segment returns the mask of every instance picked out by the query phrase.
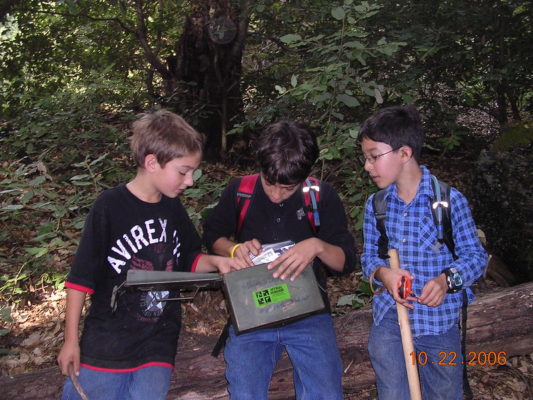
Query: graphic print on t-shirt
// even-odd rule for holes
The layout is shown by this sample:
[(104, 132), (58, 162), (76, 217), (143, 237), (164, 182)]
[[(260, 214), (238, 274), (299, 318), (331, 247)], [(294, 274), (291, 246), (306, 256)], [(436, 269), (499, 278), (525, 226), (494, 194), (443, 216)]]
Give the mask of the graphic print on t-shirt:
[[(179, 257), (180, 242), (176, 230), (170, 234), (166, 231), (167, 219), (159, 219), (155, 221), (151, 219), (146, 221), (143, 225), (139, 224), (134, 226), (119, 239), (115, 243), (111, 248), (110, 255), (106, 258), (113, 269), (120, 273), (129, 269), (153, 271), (173, 271)], [(166, 301), (170, 296), (170, 291), (140, 291), (131, 293), (127, 302), (127, 310), (135, 319), (145, 322), (156, 322), (165, 309)]]
[[(153, 219), (146, 220), (143, 225), (135, 225), (127, 232), (122, 235), (122, 238), (117, 239), (114, 246), (111, 249), (111, 253), (107, 258), (110, 265), (114, 268), (117, 273), (121, 273), (124, 267), (134, 256), (145, 248), (155, 244), (162, 243), (166, 245), (170, 245), (166, 228), (168, 220), (159, 218), (157, 222)], [(173, 253), (178, 259), (179, 253), (177, 254), (180, 244), (177, 236), (177, 232), (173, 231), (172, 236), (170, 240), (174, 243)]]

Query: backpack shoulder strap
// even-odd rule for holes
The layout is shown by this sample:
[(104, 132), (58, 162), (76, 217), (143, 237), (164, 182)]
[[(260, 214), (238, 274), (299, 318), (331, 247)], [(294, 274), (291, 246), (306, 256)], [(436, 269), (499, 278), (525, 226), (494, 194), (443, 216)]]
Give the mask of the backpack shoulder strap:
[(373, 198), (372, 203), (374, 215), (376, 219), (376, 227), (380, 234), (378, 241), (378, 254), (380, 258), (385, 259), (389, 258), (388, 253), (388, 238), (386, 233), (385, 224), (386, 211), (387, 207), (387, 203), (385, 198), (386, 194), (386, 190), (382, 189), (376, 193)]
[(259, 177), (259, 173), (242, 177), (239, 183), (236, 196), (236, 202), (238, 218), (237, 223), (237, 228), (236, 235), (241, 231), (243, 222), (253, 196), (255, 186), (257, 181)]
[(304, 182), (302, 189), (305, 204), (308, 218), (314, 233), (317, 234), (320, 227), (320, 219), (319, 215), (318, 206), (320, 199), (320, 181), (316, 178), (312, 177), (308, 177)]
[(450, 194), (451, 190), (450, 186), (443, 182), (438, 180), (435, 176), (431, 175), (431, 179), (434, 196), (432, 200), (431, 208), (434, 221), (437, 228), (439, 242), (445, 244), (455, 260), (457, 258), (454, 250), (455, 248), (451, 220), (451, 207)]

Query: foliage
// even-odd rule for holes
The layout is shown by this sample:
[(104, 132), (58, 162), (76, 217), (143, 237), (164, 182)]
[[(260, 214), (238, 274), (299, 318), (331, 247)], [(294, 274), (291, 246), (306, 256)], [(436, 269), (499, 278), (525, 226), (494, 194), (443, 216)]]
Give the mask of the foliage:
[[(237, 19), (249, 16), (245, 53), (239, 69), (244, 115), (236, 116), (227, 127), (240, 158), (251, 158), (239, 143), (253, 137), (259, 128), (282, 116), (306, 121), (319, 132), (320, 162), (316, 173), (336, 186), (357, 232), (361, 228), (363, 205), (370, 192), (376, 190), (356, 161), (359, 150), (357, 139), (360, 123), (377, 108), (399, 103), (414, 103), (422, 110), (432, 145), (445, 152), (460, 146), (466, 131), (457, 121), (457, 114), (477, 108), (496, 116), (503, 125), (508, 118), (528, 120), (533, 109), (532, 70), (533, 44), (532, 3), (522, 0), (439, 1), (395, 2), (387, 0), (353, 1), (296, 0), (292, 1), (260, 0), (250, 3), (251, 11), (238, 9), (248, 2), (232, 2)], [(143, 0), (139, 1), (70, 0), (62, 1), (29, 0), (12, 2), (8, 14), (0, 15), (0, 144), (4, 150), (0, 156), (0, 267), (0, 298), (14, 299), (39, 286), (59, 286), (74, 251), (89, 206), (102, 189), (127, 181), (131, 174), (125, 127), (135, 114), (158, 103), (181, 101), (188, 89), (211, 94), (208, 81), (180, 82), (170, 61), (185, 62), (188, 55), (176, 53), (187, 37), (183, 35), (185, 22), (209, 2)], [(183, 199), (197, 228), (208, 210), (214, 205), (230, 174), (221, 179), (198, 172), (196, 185)], [(217, 112), (198, 98), (181, 107), (185, 117), (194, 124)], [(520, 141), (527, 132), (519, 128), (508, 135)], [(219, 55), (211, 44), (206, 58)]]
[[(94, 72), (84, 79), (73, 80), (70, 84), (48, 96), (36, 99), (24, 92), (18, 94), (17, 98), (20, 108), (16, 116), (12, 118), (4, 129), (0, 142), (10, 147), (10, 153), (3, 156), (30, 157), (37, 157), (45, 163), (51, 156), (56, 157), (62, 148), (70, 148), (75, 149), (82, 145), (98, 150), (115, 144), (121, 133), (112, 124), (105, 120), (105, 111), (112, 111), (122, 105), (122, 98), (133, 98), (133, 88), (126, 87), (118, 82), (104, 79), (103, 73)], [(82, 159), (80, 151), (63, 153), (59, 159), (54, 159), (54, 168), (59, 169)]]
[(504, 128), (500, 137), (493, 143), (492, 148), (493, 151), (509, 151), (517, 147), (530, 145), (533, 141), (533, 121), (524, 121), (523, 123), (515, 124)]
[[(2, 187), (2, 201), (0, 205), (0, 227), (16, 227), (16, 229), (3, 229), (0, 235), (0, 247), (6, 249), (7, 253), (0, 258), (0, 264), (4, 272), (0, 277), (0, 298), (9, 299), (19, 299), (31, 288), (50, 286), (58, 288), (62, 285), (66, 273), (64, 260), (70, 258), (75, 248), (88, 208), (96, 195), (103, 187), (100, 181), (94, 178), (91, 182), (80, 177), (84, 174), (75, 175), (70, 178), (53, 179), (42, 161), (25, 163), (26, 158), (13, 162), (4, 162), (0, 172)], [(93, 161), (92, 166), (97, 169), (104, 163), (105, 157)], [(72, 173), (81, 172), (83, 167), (90, 164), (75, 164)]]
[(410, 82), (420, 82), (419, 96), (430, 118), (430, 127), (434, 132), (445, 131), (439, 126), (444, 114), (451, 113), (456, 115), (461, 107), (475, 107), (495, 116), (501, 124), (507, 121), (507, 112), (512, 111), (513, 119), (521, 119), (520, 112), (529, 106), (525, 103), (532, 90), (533, 76), (530, 67), (533, 55), (532, 3), (520, 0), (484, 0), (466, 3), (458, 0), (435, 1), (425, 0), (414, 2), (391, 2), (387, 0), (377, 0), (383, 7), (383, 11), (368, 20), (374, 31), (384, 35), (390, 40), (398, 40), (410, 43), (398, 51), (394, 63), (385, 68), (389, 71), (403, 71), (393, 87), (401, 87), (400, 79)]
[(73, 254), (86, 214), (96, 195), (103, 189), (124, 181), (132, 173), (125, 168), (129, 163), (126, 136), (121, 127), (131, 118), (131, 113), (126, 110), (118, 120), (114, 113), (110, 113), (111, 107), (118, 107), (127, 87), (102, 79), (97, 83), (91, 83), (96, 77), (89, 75), (86, 80), (75, 80), (52, 95), (34, 100), (24, 93), (19, 96), (20, 104), (25, 106), (18, 115), (2, 127), (0, 141), (10, 151), (1, 155), (0, 180), (2, 186), (0, 206), (0, 226), (17, 228), (3, 229), (0, 234), (0, 248), (5, 249), (6, 254), (0, 254), (0, 263), (4, 272), (0, 277), (0, 298), (19, 300), (28, 293), (28, 288), (62, 285), (66, 273), (65, 262)]
[(362, 272), (358, 273), (360, 280), (358, 284), (355, 289), (354, 293), (342, 296), (338, 300), (336, 305), (339, 307), (344, 306), (350, 306), (354, 309), (358, 309), (365, 305), (369, 304), (371, 302), (372, 294), (368, 280), (362, 278)]
[(200, 169), (195, 171), (193, 178), (195, 182), (194, 187), (188, 188), (185, 192), (182, 200), (187, 207), (187, 211), (197, 230), (200, 232), (202, 231), (202, 221), (214, 207), (218, 202), (218, 200), (222, 191), (226, 186), (230, 178), (231, 177), (226, 175), (225, 179), (215, 180), (202, 172)]
[(403, 42), (390, 42), (383, 38), (371, 40), (362, 22), (379, 12), (381, 7), (365, 1), (358, 4), (350, 0), (346, 0), (339, 4), (332, 4), (328, 24), (330, 33), (303, 37), (297, 33), (286, 34), (279, 39), (296, 52), (301, 59), (297, 74), (292, 74), (287, 85), (275, 85), (280, 95), (279, 107), (285, 108), (298, 115), (313, 115), (311, 123), (320, 127), (323, 133), (319, 138), (321, 170), (320, 175), (324, 178), (335, 176), (342, 176), (342, 192), (347, 204), (355, 204), (349, 211), (349, 215), (357, 221), (355, 226), (360, 227), (362, 223), (364, 201), (373, 188), (365, 178), (366, 174), (359, 165), (349, 160), (356, 160), (360, 150), (357, 138), (359, 130), (359, 123), (375, 105), (383, 104), (385, 95), (392, 99), (398, 98), (397, 94), (387, 88), (385, 78), (375, 81), (372, 66), (391, 56), (402, 46), (407, 44)]

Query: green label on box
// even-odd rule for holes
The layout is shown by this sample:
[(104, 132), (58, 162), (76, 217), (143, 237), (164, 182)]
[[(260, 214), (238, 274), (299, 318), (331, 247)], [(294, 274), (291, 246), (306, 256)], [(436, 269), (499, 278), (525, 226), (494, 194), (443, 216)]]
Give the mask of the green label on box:
[(275, 286), (269, 288), (256, 291), (252, 293), (256, 307), (259, 308), (291, 299), (291, 295), (288, 288), (287, 284), (283, 284)]

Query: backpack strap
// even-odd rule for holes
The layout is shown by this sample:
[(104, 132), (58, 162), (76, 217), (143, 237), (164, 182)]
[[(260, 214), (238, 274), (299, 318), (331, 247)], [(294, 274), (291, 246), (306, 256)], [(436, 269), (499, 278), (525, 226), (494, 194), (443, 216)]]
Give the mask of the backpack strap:
[(307, 210), (307, 216), (308, 218), (314, 233), (316, 234), (320, 227), (320, 219), (319, 215), (318, 206), (320, 199), (320, 181), (316, 178), (312, 177), (308, 177), (304, 182), (302, 189), (303, 194), (304, 198), (304, 202)]
[(242, 177), (238, 187), (236, 198), (238, 217), (236, 235), (241, 231), (243, 222), (253, 196), (255, 186), (257, 181), (259, 177), (259, 173)]
[[(441, 244), (445, 244), (455, 260), (457, 257), (454, 251), (454, 244), (451, 220), (451, 209), (450, 194), (451, 190), (450, 186), (443, 182), (438, 180), (435, 176), (431, 175), (432, 188), (434, 196), (431, 201), (431, 209), (433, 217), (437, 230), (438, 240)], [(386, 190), (382, 189), (375, 194), (373, 200), (373, 205), (374, 215), (376, 219), (376, 226), (380, 234), (378, 241), (378, 253), (379, 257), (384, 259), (388, 258), (388, 238), (386, 233), (385, 224), (386, 209), (387, 205), (385, 200)]]
[(451, 190), (450, 186), (443, 182), (438, 180), (434, 175), (431, 175), (431, 179), (434, 196), (431, 204), (431, 208), (434, 221), (437, 228), (438, 240), (441, 244), (445, 244), (451, 253), (454, 259), (458, 259), (454, 250), (455, 248), (452, 229), (451, 218), (451, 207), (450, 194)]
[(228, 319), (211, 353), (211, 357), (217, 358), (220, 352), (223, 348), (224, 347), (228, 337), (229, 337), (229, 328), (231, 323), (231, 319)]
[(376, 227), (380, 234), (378, 241), (378, 254), (380, 258), (385, 259), (389, 258), (388, 253), (388, 242), (389, 242), (385, 227), (385, 219), (386, 215), (387, 203), (385, 198), (386, 194), (386, 190), (382, 189), (374, 195), (372, 203), (373, 207), (374, 215), (376, 219)]

